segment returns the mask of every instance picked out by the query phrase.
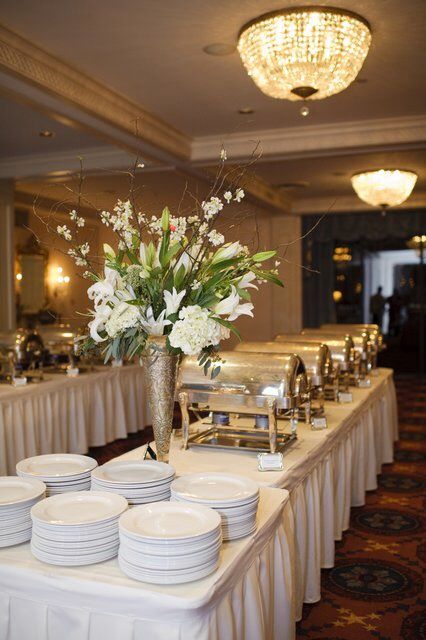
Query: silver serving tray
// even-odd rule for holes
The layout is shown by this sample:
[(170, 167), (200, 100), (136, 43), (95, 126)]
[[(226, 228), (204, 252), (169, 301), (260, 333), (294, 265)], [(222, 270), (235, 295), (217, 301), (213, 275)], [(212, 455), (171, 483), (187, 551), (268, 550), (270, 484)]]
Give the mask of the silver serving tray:
[[(188, 440), (188, 445), (220, 449), (226, 449), (241, 450), (257, 452), (270, 452), (270, 444), (268, 436), (268, 431), (259, 431), (240, 429), (229, 427), (222, 427), (218, 425), (214, 425), (207, 429), (191, 435)], [(293, 443), (297, 438), (296, 434), (291, 434), (277, 433), (277, 451), (281, 452)]]

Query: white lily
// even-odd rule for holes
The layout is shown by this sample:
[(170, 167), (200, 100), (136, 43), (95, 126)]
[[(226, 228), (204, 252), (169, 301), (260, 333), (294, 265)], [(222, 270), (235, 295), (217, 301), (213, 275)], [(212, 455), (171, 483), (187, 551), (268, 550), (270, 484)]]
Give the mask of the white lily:
[(224, 244), (214, 255), (212, 259), (212, 264), (235, 257), (241, 250), (241, 246), (239, 242), (235, 241), (236, 242)]
[(90, 286), (87, 291), (89, 299), (94, 300), (94, 304), (95, 308), (102, 304), (105, 300), (114, 295), (116, 285), (118, 277), (118, 273), (114, 270), (106, 266), (105, 267), (105, 279), (97, 282)]
[(152, 306), (149, 306), (146, 311), (146, 318), (141, 320), (141, 323), (146, 332), (150, 335), (157, 335), (155, 336), (163, 335), (165, 326), (172, 324), (169, 320), (165, 319), (165, 315), (166, 311), (164, 310), (161, 312), (157, 319), (155, 319), (153, 312)]
[(167, 317), (177, 312), (184, 297), (186, 293), (186, 289), (185, 289), (178, 293), (177, 292), (174, 286), (172, 292), (168, 291), (164, 291), (163, 295), (166, 306), (166, 317)]
[(95, 342), (99, 343), (107, 339), (101, 337), (98, 332), (105, 329), (105, 324), (113, 311), (108, 305), (100, 304), (94, 312), (94, 317), (88, 324), (90, 335)]
[(228, 296), (212, 306), (212, 310), (218, 315), (226, 315), (231, 314), (234, 310), (239, 304), (240, 298), (236, 290), (235, 286), (231, 285), (231, 292)]
[(238, 287), (241, 289), (245, 289), (250, 288), (258, 289), (258, 287), (254, 284), (252, 284), (252, 281), (257, 278), (256, 277), (254, 273), (250, 271), (244, 275), (238, 283)]
[(253, 317), (254, 317), (252, 311), (254, 307), (255, 306), (251, 303), (244, 303), (236, 306), (233, 311), (228, 317), (228, 321), (232, 321), (236, 320), (239, 316), (243, 315), (247, 315)]

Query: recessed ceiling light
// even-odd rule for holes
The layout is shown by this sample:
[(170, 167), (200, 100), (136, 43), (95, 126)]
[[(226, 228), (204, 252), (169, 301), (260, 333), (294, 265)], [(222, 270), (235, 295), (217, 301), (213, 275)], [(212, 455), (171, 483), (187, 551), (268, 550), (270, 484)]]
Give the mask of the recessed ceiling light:
[(45, 138), (51, 138), (55, 137), (55, 133), (49, 130), (43, 130), (39, 131), (39, 136)]
[(281, 183), (277, 185), (276, 186), (281, 189), (285, 190), (289, 190), (302, 189), (306, 188), (310, 185), (308, 181), (293, 181), (295, 182), (291, 182)]
[(239, 109), (238, 108), (238, 113), (244, 115), (253, 114), (255, 110), (249, 107), (244, 107)]
[(218, 56), (224, 56), (233, 54), (236, 50), (236, 46), (232, 44), (224, 43), (214, 43), (204, 46), (203, 51), (209, 55)]

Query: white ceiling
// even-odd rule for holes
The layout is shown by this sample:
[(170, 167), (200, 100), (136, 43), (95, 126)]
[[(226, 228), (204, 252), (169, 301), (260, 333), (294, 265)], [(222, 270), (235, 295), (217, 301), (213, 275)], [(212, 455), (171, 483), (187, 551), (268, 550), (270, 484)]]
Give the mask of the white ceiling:
[[(18, 156), (38, 155), (48, 153), (62, 151), (75, 151), (76, 156), (80, 154), (86, 149), (92, 147), (99, 147), (103, 144), (100, 139), (87, 133), (73, 129), (50, 118), (46, 115), (35, 110), (30, 106), (13, 101), (0, 94), (0, 158), (7, 158)], [(48, 130), (56, 134), (51, 138), (40, 137), (39, 131)]]
[[(331, 98), (313, 103), (310, 117), (302, 121), (295, 104), (266, 97), (254, 85), (245, 72), (237, 53), (224, 57), (207, 56), (202, 50), (205, 45), (214, 42), (235, 43), (239, 29), (248, 20), (264, 12), (289, 6), (304, 5), (306, 0), (123, 0), (75, 0), (71, 3), (46, 0), (16, 0), (2, 3), (2, 19), (5, 25), (127, 96), (176, 127), (193, 136), (231, 133), (235, 131), (278, 128), (307, 124), (340, 123), (346, 121), (422, 114), (426, 100), (426, 87), (422, 79), (426, 61), (424, 38), (426, 3), (422, 0), (334, 0), (320, 3), (355, 10), (370, 22), (373, 33), (373, 43), (360, 77), (365, 83), (355, 83), (347, 90)], [(251, 106), (256, 112), (249, 116), (238, 116), (237, 109)]]

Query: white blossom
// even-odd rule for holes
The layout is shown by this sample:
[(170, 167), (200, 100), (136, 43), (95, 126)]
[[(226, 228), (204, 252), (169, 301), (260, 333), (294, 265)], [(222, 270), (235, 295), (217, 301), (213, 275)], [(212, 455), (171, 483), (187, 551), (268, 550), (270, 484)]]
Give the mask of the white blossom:
[(190, 225), (195, 223), (199, 221), (199, 216), (197, 215), (191, 215), (193, 216), (188, 216), (187, 221)]
[(232, 321), (236, 319), (241, 315), (248, 315), (253, 317), (252, 311), (254, 307), (252, 303), (248, 303), (240, 304), (240, 298), (234, 285), (232, 285), (230, 294), (228, 296), (212, 306), (212, 310), (218, 315), (227, 315), (227, 320)]
[(87, 292), (90, 300), (94, 300), (95, 309), (99, 306), (106, 303), (114, 294), (119, 275), (116, 271), (106, 266), (104, 267), (105, 278), (95, 283), (89, 287)]
[(250, 271), (245, 274), (237, 284), (240, 289), (244, 289), (251, 288), (258, 289), (258, 287), (252, 283), (255, 279), (256, 277), (254, 273)]
[(80, 251), (83, 256), (87, 256), (90, 251), (90, 247), (87, 241), (84, 244), (80, 245), (79, 250), (80, 248)]
[(223, 209), (223, 203), (218, 197), (212, 196), (208, 202), (203, 201), (201, 205), (204, 212), (204, 217), (206, 220), (210, 220), (216, 215)]
[(200, 281), (196, 280), (194, 280), (190, 286), (191, 290), (195, 291), (199, 289), (202, 285), (202, 283)]
[(232, 200), (233, 196), (231, 191), (226, 191), (223, 196), (227, 203), (228, 203)]
[(85, 257), (81, 256), (78, 252), (77, 250), (70, 248), (67, 252), (74, 260), (76, 265), (79, 266), (87, 266), (88, 262)]
[(223, 148), (222, 147), (220, 154), (220, 158), (223, 162), (224, 161), (227, 159), (227, 153), (225, 149)]
[(238, 188), (235, 193), (235, 195), (234, 200), (238, 203), (240, 203), (243, 198), (245, 197), (245, 193), (243, 189), (239, 188)]
[(85, 226), (85, 221), (83, 217), (79, 217), (76, 210), (74, 208), (69, 214), (72, 221), (76, 223), (77, 226), (82, 228), (83, 227)]
[(88, 324), (90, 335), (95, 342), (99, 343), (107, 339), (106, 337), (102, 338), (99, 334), (99, 331), (105, 330), (105, 325), (108, 319), (112, 312), (112, 308), (105, 304), (97, 306), (93, 312), (93, 318)]
[(214, 246), (220, 246), (218, 245), (224, 244), (223, 243), (225, 239), (223, 235), (217, 231), (213, 229), (207, 235), (208, 239), (209, 237), (209, 242)]
[(72, 240), (72, 236), (71, 232), (66, 225), (61, 225), (63, 226), (58, 225), (57, 228), (57, 233), (67, 241), (71, 241)]
[(212, 259), (212, 265), (220, 261), (233, 258), (239, 254), (242, 250), (241, 244), (237, 241), (233, 243), (228, 243), (224, 245), (224, 246), (217, 250)]
[(221, 325), (212, 318), (208, 309), (204, 309), (197, 305), (190, 305), (182, 309), (179, 313), (179, 320), (174, 323), (172, 330), (169, 336), (169, 341), (172, 347), (181, 349), (186, 355), (198, 355), (204, 347), (211, 345), (217, 345), (223, 339), (228, 338), (230, 334), (229, 330)]

